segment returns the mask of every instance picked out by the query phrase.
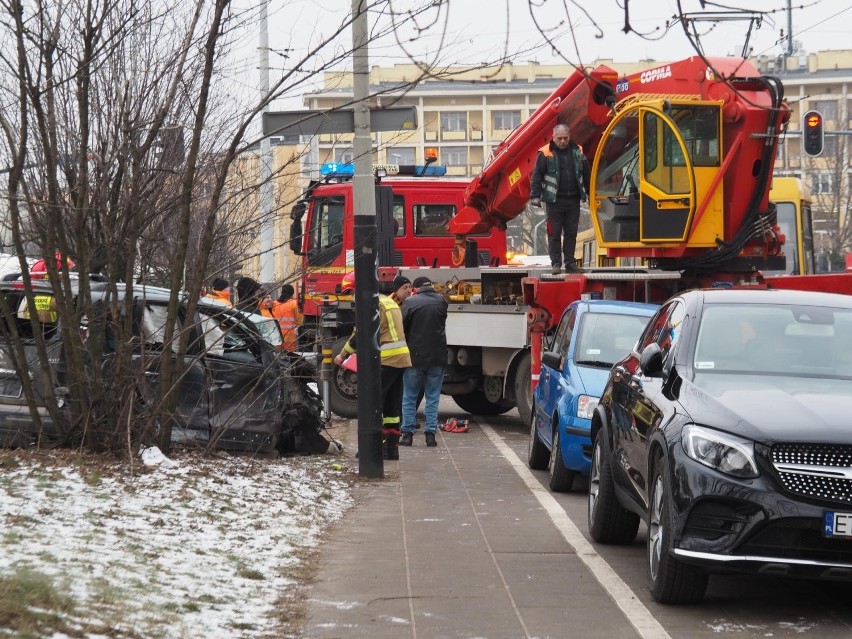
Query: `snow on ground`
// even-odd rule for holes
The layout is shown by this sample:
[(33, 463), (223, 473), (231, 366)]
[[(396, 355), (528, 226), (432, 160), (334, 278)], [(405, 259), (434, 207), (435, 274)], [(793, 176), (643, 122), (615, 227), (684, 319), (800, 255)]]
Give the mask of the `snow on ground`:
[[(0, 577), (6, 578), (32, 571), (50, 578), (56, 588), (73, 598), (72, 612), (62, 620), (69, 625), (51, 637), (161, 637), (165, 639), (189, 637), (244, 638), (274, 636), (276, 603), (289, 590), (298, 586), (302, 560), (321, 540), (322, 532), (350, 507), (353, 476), (343, 457), (335, 455), (262, 459), (239, 456), (204, 457), (186, 452), (168, 460), (148, 450), (149, 467), (136, 460), (132, 474), (127, 463), (105, 463), (99, 458), (55, 451), (28, 452), (4, 451), (0, 457)], [(14, 629), (0, 625), (0, 636), (17, 636)]]

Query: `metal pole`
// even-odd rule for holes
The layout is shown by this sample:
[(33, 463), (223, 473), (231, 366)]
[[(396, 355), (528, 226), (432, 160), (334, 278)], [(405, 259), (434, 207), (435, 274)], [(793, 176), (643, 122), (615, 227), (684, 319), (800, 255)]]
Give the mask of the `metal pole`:
[[(272, 216), (273, 203), (271, 178), (272, 174), (272, 163), (270, 137), (264, 137), (260, 142), (259, 175), (260, 186), (259, 195), (260, 223), (260, 280), (265, 283), (272, 282), (274, 277), (273, 240), (274, 226)], [(259, 47), (260, 61), (260, 98), (264, 101), (268, 99), (269, 89), (269, 48), (268, 25), (268, 6), (266, 0), (262, 0)], [(262, 106), (262, 112), (269, 112), (269, 103)]]
[(787, 57), (791, 57), (793, 54), (793, 44), (792, 21), (792, 5), (791, 7), (792, 0), (787, 0), (787, 39), (788, 43), (787, 50)]
[(381, 370), (378, 347), (379, 341), (378, 292), (376, 254), (377, 242), (375, 192), (375, 184), (372, 172), (372, 147), (370, 134), (368, 37), (367, 0), (352, 0), (353, 32), (353, 96), (355, 101), (353, 150), (355, 171), (353, 177), (355, 264), (355, 287), (358, 367), (358, 428), (359, 474), (365, 477), (383, 477), (381, 391)]

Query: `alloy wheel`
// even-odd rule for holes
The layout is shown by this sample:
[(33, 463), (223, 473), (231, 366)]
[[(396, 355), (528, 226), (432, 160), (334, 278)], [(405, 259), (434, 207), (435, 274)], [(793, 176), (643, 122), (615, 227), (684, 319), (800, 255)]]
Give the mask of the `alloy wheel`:
[(664, 492), (663, 478), (658, 473), (654, 484), (652, 501), (649, 516), (649, 536), (647, 549), (650, 575), (653, 580), (657, 579), (659, 571), (665, 531), (662, 519), (663, 501), (665, 497)]

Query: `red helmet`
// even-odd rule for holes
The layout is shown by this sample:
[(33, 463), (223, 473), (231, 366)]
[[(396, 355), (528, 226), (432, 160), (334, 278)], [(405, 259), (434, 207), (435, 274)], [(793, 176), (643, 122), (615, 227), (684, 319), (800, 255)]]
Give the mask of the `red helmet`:
[(341, 281), (341, 287), (340, 294), (354, 294), (355, 288), (355, 275), (354, 271), (348, 271), (344, 276)]

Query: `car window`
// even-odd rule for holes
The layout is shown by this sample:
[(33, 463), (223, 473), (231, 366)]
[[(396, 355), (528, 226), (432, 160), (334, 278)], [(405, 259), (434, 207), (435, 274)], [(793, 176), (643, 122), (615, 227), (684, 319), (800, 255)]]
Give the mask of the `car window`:
[(629, 353), (647, 323), (647, 317), (622, 314), (600, 313), (587, 313), (583, 317), (575, 336), (574, 360), (577, 365), (593, 365), (610, 367)]
[(668, 316), (672, 309), (674, 303), (669, 303), (662, 307), (657, 313), (649, 322), (638, 344), (638, 352), (640, 353), (649, 345), (653, 343), (660, 343), (663, 334), (666, 328), (668, 321)]
[(681, 336), (685, 314), (685, 308), (679, 300), (675, 300), (663, 306), (649, 322), (638, 343), (638, 352), (641, 353), (648, 345), (655, 343), (660, 346), (663, 366), (667, 363), (674, 354)]
[(693, 366), (697, 372), (732, 371), (739, 373), (782, 375), (799, 374), (848, 377), (852, 374), (852, 313), (845, 309), (833, 309), (798, 306), (740, 305), (707, 306), (702, 316), (697, 336)]
[(562, 356), (563, 363), (569, 347), (576, 317), (576, 309), (572, 308), (567, 311), (563, 316), (558, 326), (549, 350), (560, 353)]
[(685, 309), (683, 304), (679, 302), (675, 302), (672, 306), (665, 323), (659, 344), (661, 348), (663, 367), (673, 357), (676, 350), (677, 345), (680, 340), (685, 316)]
[(245, 313), (246, 317), (251, 321), (261, 338), (270, 344), (275, 347), (279, 347), (283, 344), (283, 340), (278, 321), (274, 318), (270, 318), (259, 314)]
[(241, 323), (240, 316), (225, 313), (210, 315), (199, 309), (201, 314), (200, 322), (204, 337), (206, 355), (241, 361), (255, 361), (256, 357), (252, 348), (256, 340), (252, 335), (256, 331), (247, 323)]

